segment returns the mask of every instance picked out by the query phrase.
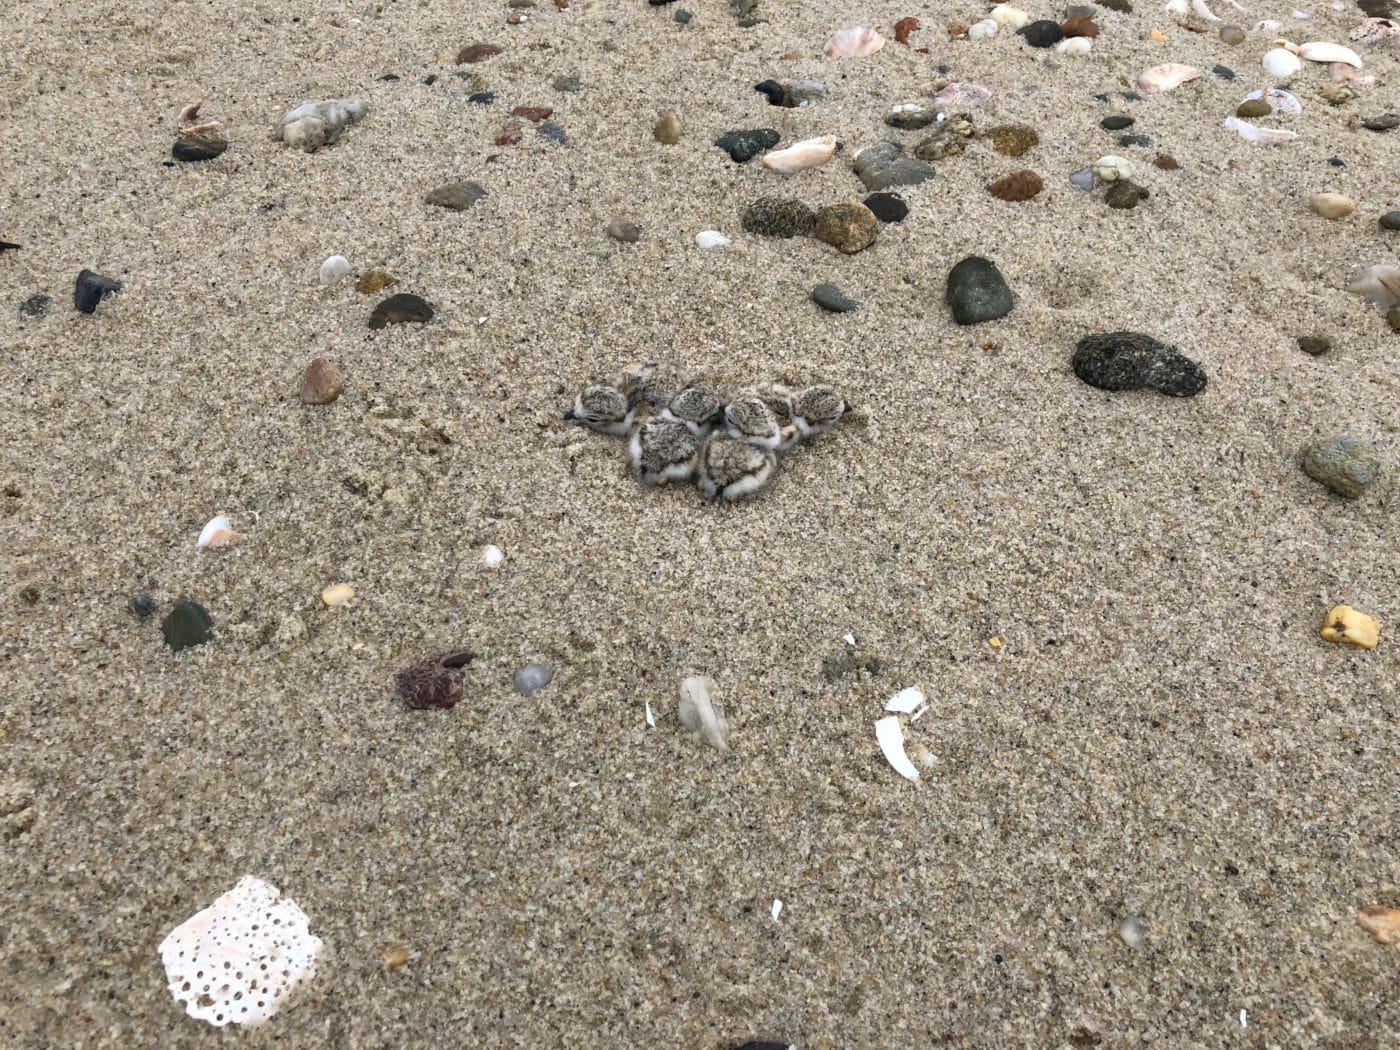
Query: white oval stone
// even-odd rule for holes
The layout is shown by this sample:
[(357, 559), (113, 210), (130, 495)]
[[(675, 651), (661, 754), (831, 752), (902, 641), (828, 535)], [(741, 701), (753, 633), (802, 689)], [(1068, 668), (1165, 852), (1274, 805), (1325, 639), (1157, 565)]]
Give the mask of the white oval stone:
[(1135, 170), (1132, 162), (1125, 158), (1115, 155), (1105, 155), (1096, 160), (1092, 167), (1093, 173), (1101, 180), (1107, 182), (1131, 179)]
[(996, 35), (1000, 25), (993, 19), (989, 18), (975, 23), (969, 27), (967, 33), (969, 40), (977, 40), (990, 39)]
[(488, 545), (483, 552), (482, 559), (483, 565), (487, 568), (497, 568), (503, 563), (505, 556), (502, 550), (497, 545)]
[(1263, 67), (1272, 76), (1284, 79), (1294, 76), (1301, 68), (1301, 60), (1292, 52), (1283, 48), (1274, 48), (1265, 53), (1262, 60)]
[(731, 240), (717, 230), (706, 230), (696, 235), (695, 242), (701, 248), (710, 248), (725, 247), (731, 244)]
[(325, 260), (321, 265), (319, 272), (319, 279), (322, 286), (328, 287), (335, 284), (351, 273), (351, 265), (347, 259), (340, 255), (333, 255)]

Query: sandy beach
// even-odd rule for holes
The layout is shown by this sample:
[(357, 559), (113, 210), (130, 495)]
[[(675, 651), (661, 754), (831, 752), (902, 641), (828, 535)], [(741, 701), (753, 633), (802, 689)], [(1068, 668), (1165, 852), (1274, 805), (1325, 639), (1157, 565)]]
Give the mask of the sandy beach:
[[(1231, 46), (1149, 3), (1093, 15), (1102, 31), (1087, 57), (1033, 49), (1008, 28), (989, 40), (950, 39), (945, 26), (984, 18), (983, 4), (759, 4), (749, 28), (723, 3), (543, 2), (515, 26), (505, 3), (236, 4), (23, 0), (0, 25), (0, 238), (21, 247), (0, 253), (0, 810), (0, 1044), (11, 1047), (731, 1047), (759, 1038), (817, 1047), (1400, 1047), (1400, 946), (1378, 944), (1356, 922), (1363, 906), (1400, 906), (1400, 524), (1400, 334), (1346, 284), (1366, 266), (1400, 263), (1400, 236), (1376, 222), (1400, 203), (1400, 131), (1367, 131), (1359, 119), (1400, 108), (1400, 51), (1365, 46), (1357, 99), (1330, 105), (1328, 66), (1309, 63), (1293, 80), (1295, 142), (1259, 147), (1220, 125), (1265, 77), (1260, 59), (1274, 37), (1347, 43), (1357, 7), (1269, 5), (1221, 17), (1284, 23)], [(726, 392), (768, 381), (833, 384), (856, 408), (831, 431), (785, 454), (773, 484), (749, 501), (711, 505), (692, 486), (640, 487), (614, 439), (563, 422), (577, 389), (636, 360), (676, 361)], [(216, 1029), (184, 1015), (155, 951), (165, 934), (249, 873), (269, 881), (304, 908), (326, 954), (300, 999), (255, 1030)], [(924, 138), (883, 124), (885, 111), (954, 80), (988, 87), (975, 125), (1030, 124), (1040, 144), (1014, 160), (979, 138), (902, 194), (911, 212), (860, 253), (746, 233), (739, 216), (759, 196), (798, 197), (813, 207), (866, 198), (850, 157), (871, 143)], [(1209, 385), (1191, 399), (1092, 388), (1069, 368), (1078, 339), (1119, 328), (1149, 333), (1202, 365)], [(824, 167), (787, 176), (729, 160), (714, 137), (761, 126), (844, 144)], [(1336, 497), (1298, 467), (1306, 442), (1347, 431), (1375, 445), (1383, 473), (1361, 499)], [(944, 303), (948, 270), (972, 253), (994, 260), (1016, 298), (1004, 320), (960, 328)], [(348, 97), (370, 108), (335, 144), (309, 154), (271, 140), (277, 119), (302, 100)], [(475, 652), (454, 709), (407, 711), (394, 692), (399, 670), (457, 647)], [(922, 777), (910, 784), (883, 759), (872, 729), (892, 693), (922, 687), (929, 710), (904, 730)], [(687, 674), (712, 676), (730, 725), (728, 753), (705, 747), (678, 724), (677, 687)], [(1122, 211), (1067, 181), (1103, 154), (1127, 155), (1150, 197)], [(197, 98), (231, 143), (217, 160), (171, 164), (177, 113)], [(160, 621), (183, 598), (207, 608), (218, 639), (176, 655), (162, 641)], [(1328, 644), (1318, 627), (1342, 603), (1381, 622), (1374, 651)], [(302, 404), (297, 379), (318, 355), (343, 368), (346, 392), (330, 405)], [(838, 62), (822, 55), (831, 32), (854, 22), (890, 38), (878, 54)], [(391, 291), (423, 296), (433, 320), (370, 330), (370, 310)], [(1166, 94), (1124, 100), (1141, 70), (1187, 62), (1205, 75)], [(551, 106), (563, 145), (528, 124), (518, 146), (493, 144), (513, 107)], [(770, 107), (755, 83), (821, 79), (829, 96), (803, 108)], [(73, 281), (84, 267), (123, 282), (90, 316), (73, 309)], [(423, 203), (434, 187), (469, 178), (488, 195), (461, 213)], [(985, 184), (1029, 167), (1046, 188), (1023, 204), (995, 199)], [(223, 513), (243, 537), (229, 549), (198, 549), (199, 529)], [(853, 314), (826, 313), (807, 294), (828, 280), (862, 303)], [(551, 663), (553, 682), (528, 699), (511, 687), (517, 667)], [(1323, 190), (1349, 195), (1357, 213), (1331, 222), (1307, 207)], [(1121, 147), (1100, 120), (1125, 112), (1152, 145)], [(670, 109), (682, 119), (681, 142), (663, 146), (651, 128)], [(355, 276), (322, 288), (317, 267), (338, 253)], [(378, 268), (400, 283), (364, 296), (355, 279)], [(473, 41), (502, 48), (476, 65), (453, 61)], [(641, 227), (636, 244), (604, 233), (621, 216)], [(319, 598), (336, 581), (357, 593), (337, 609)], [(890, 27), (912, 14), (923, 26), (899, 45)], [(706, 251), (693, 238), (713, 228), (733, 243)], [(17, 309), (36, 292), (53, 298), (39, 317)], [(1031, 18), (1064, 19), (1065, 9), (1026, 2)], [(1333, 340), (1321, 357), (1298, 349), (1311, 334)]]

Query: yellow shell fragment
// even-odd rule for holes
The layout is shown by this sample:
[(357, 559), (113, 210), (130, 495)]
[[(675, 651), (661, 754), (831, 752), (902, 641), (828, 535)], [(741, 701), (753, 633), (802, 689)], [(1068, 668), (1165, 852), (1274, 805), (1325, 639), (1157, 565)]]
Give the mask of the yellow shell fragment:
[(1400, 910), (1378, 905), (1363, 907), (1357, 915), (1358, 924), (1369, 933), (1376, 942), (1385, 945), (1400, 943)]
[(321, 593), (321, 599), (327, 607), (334, 607), (347, 603), (356, 593), (351, 585), (343, 583), (327, 586)]
[(1339, 644), (1344, 644), (1371, 650), (1378, 644), (1380, 625), (1374, 618), (1346, 605), (1339, 605), (1330, 610), (1320, 631), (1321, 637), (1325, 640)]

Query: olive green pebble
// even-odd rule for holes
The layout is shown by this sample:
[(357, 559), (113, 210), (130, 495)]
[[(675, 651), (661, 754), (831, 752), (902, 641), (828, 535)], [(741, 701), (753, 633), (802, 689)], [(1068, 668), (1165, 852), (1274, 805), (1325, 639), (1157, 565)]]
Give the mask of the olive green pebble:
[(1222, 42), (1228, 45), (1237, 45), (1243, 42), (1246, 37), (1246, 32), (1242, 27), (1232, 24), (1226, 24), (1221, 27), (1218, 35)]
[(1127, 180), (1119, 180), (1111, 183), (1105, 195), (1105, 199), (1110, 208), (1125, 210), (1135, 208), (1141, 200), (1146, 199), (1150, 193), (1144, 188)]
[(1270, 115), (1272, 111), (1270, 104), (1262, 99), (1249, 99), (1239, 105), (1236, 110), (1236, 116), (1243, 118), (1256, 118)]

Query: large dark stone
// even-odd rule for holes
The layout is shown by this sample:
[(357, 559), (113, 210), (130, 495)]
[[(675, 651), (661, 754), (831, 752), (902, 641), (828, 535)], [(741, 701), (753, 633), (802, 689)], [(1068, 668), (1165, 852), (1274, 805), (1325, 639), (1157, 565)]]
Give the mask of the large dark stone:
[(379, 303), (373, 311), (368, 323), (371, 329), (381, 329), (391, 324), (414, 323), (426, 323), (435, 315), (431, 305), (420, 297), (409, 293), (397, 293)]
[(868, 190), (877, 191), (889, 189), (897, 186), (918, 184), (934, 176), (934, 169), (931, 164), (905, 154), (901, 144), (890, 142), (881, 142), (861, 150), (853, 159), (854, 172)]
[(984, 257), (970, 256), (953, 267), (947, 279), (947, 299), (955, 321), (960, 325), (971, 325), (1002, 318), (1010, 313), (1014, 305), (1012, 294), (1005, 280), (994, 263)]
[(175, 652), (208, 643), (214, 636), (214, 625), (206, 609), (193, 601), (185, 600), (176, 605), (162, 622), (161, 629), (166, 644)]
[(1144, 334), (1125, 331), (1120, 331), (1081, 338), (1072, 359), (1073, 370), (1081, 380), (1100, 389), (1111, 391), (1150, 389), (1173, 397), (1188, 397), (1200, 393), (1206, 386), (1207, 376), (1201, 367), (1174, 348)]
[(909, 213), (909, 208), (906, 202), (898, 194), (881, 192), (869, 195), (864, 202), (866, 206), (881, 222), (890, 223), (895, 223), (903, 221)]
[(831, 312), (842, 313), (855, 311), (859, 306), (859, 302), (845, 295), (836, 285), (829, 283), (821, 283), (814, 287), (810, 295), (811, 300), (822, 308)]
[(87, 269), (83, 269), (76, 279), (74, 293), (74, 303), (77, 310), (87, 314), (94, 314), (98, 305), (104, 298), (119, 291), (122, 287), (122, 283)]
[(745, 163), (760, 153), (776, 146), (780, 139), (778, 130), (767, 128), (729, 131), (715, 139), (713, 144), (726, 151), (735, 163)]

